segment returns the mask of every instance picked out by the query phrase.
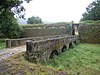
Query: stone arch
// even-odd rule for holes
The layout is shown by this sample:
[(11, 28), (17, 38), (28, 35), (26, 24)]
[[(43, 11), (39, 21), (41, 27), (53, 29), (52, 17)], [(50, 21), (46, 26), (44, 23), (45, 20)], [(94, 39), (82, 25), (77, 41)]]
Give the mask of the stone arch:
[(73, 42), (69, 43), (69, 48), (72, 48), (72, 43)]
[(75, 44), (78, 42), (75, 40), (74, 43)]
[(67, 50), (67, 47), (64, 45), (61, 50), (61, 52), (65, 52), (63, 51)]
[(32, 46), (30, 42), (26, 42), (26, 43), (27, 48), (26, 46), (27, 50), (26, 48), (27, 52), (31, 53), (32, 51)]
[(50, 55), (49, 58), (50, 59), (54, 58), (55, 55), (58, 55), (58, 51), (57, 50), (53, 50)]

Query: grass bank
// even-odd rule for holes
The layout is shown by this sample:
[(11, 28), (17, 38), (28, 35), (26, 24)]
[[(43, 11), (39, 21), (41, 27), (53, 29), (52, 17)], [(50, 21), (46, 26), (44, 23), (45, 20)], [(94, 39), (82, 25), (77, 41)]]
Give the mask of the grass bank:
[(5, 48), (5, 39), (0, 39), (0, 49), (1, 49)]
[[(26, 61), (24, 57), (24, 53), (18, 54), (14, 56), (9, 59), (6, 60), (4, 64), (4, 62), (2, 63), (1, 61), (0, 66), (0, 70), (2, 71), (1, 75), (2, 73), (6, 75), (6, 73), (10, 75), (16, 75), (14, 74), (19, 75), (68, 75), (66, 74), (71, 75), (99, 75), (100, 73), (100, 45), (90, 44), (80, 44), (76, 46), (74, 47), (76, 48), (71, 49), (60, 54), (53, 59), (50, 59), (50, 60), (43, 64), (39, 63), (37, 64)], [(4, 68), (3, 66), (4, 66), (5, 66)], [(3, 68), (2, 70), (2, 66)]]
[(100, 73), (100, 45), (90, 44), (80, 44), (75, 47), (76, 48), (70, 49), (70, 50), (63, 53), (58, 56), (57, 56), (53, 59), (49, 60), (45, 65), (47, 66), (51, 66), (59, 70), (65, 70), (69, 73), (67, 74), (74, 75), (99, 75)]

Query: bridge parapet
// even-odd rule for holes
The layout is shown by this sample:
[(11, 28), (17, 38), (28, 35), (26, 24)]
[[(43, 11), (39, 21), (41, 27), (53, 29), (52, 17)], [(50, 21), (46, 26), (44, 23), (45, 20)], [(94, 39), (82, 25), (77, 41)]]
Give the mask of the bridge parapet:
[(25, 45), (27, 40), (34, 40), (32, 41), (44, 40), (52, 38), (62, 37), (63, 36), (67, 36), (65, 35), (56, 35), (54, 36), (48, 36), (36, 37), (25, 38), (13, 39), (8, 39), (4, 40), (6, 41), (6, 46), (7, 48), (20, 46)]
[(48, 60), (48, 59), (53, 57), (53, 55), (56, 55), (64, 51), (66, 47), (66, 49), (68, 49), (70, 44), (70, 43), (74, 42), (73, 43), (78, 40), (78, 36), (64, 36), (62, 37), (52, 38), (44, 40), (34, 41), (30, 41), (32, 40), (27, 41), (26, 46), (27, 44), (27, 49), (26, 50), (27, 56), (30, 61), (38, 61), (36, 62), (43, 61), (43, 62), (47, 60)]

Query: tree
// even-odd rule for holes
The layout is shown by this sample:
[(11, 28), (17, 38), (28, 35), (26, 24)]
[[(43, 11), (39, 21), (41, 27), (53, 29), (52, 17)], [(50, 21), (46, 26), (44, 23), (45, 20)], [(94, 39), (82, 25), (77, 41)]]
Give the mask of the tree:
[(16, 38), (20, 37), (21, 32), (20, 34), (21, 30), (19, 26), (16, 21), (15, 17), (13, 16), (16, 14), (18, 14), (19, 17), (22, 18), (23, 18), (23, 15), (20, 15), (21, 12), (26, 10), (24, 8), (21, 4), (24, 2), (22, 1), (24, 1), (28, 2), (32, 0), (0, 0), (0, 33), (1, 33), (7, 38)]
[(96, 0), (94, 1), (90, 4), (89, 5), (86, 9), (86, 12), (84, 13), (83, 14), (82, 16), (84, 17), (80, 20), (82, 21), (89, 20), (95, 20), (93, 21), (97, 20), (100, 20), (100, 0)]
[(18, 14), (22, 11), (26, 11), (25, 10), (24, 8), (21, 4), (25, 1), (28, 3), (33, 0), (1, 0), (0, 1), (0, 15), (4, 13), (6, 11), (11, 11), (12, 7), (13, 8), (17, 11), (15, 11), (12, 13)]
[(42, 23), (42, 19), (37, 16), (38, 17), (33, 16), (29, 18), (28, 19), (27, 23), (30, 24), (37, 24)]
[[(20, 37), (21, 32), (22, 32), (19, 26), (16, 21), (17, 20), (13, 17), (13, 13), (8, 12), (6, 13), (3, 15), (0, 16), (1, 19), (2, 17), (2, 20), (0, 20), (0, 30), (3, 35), (3, 37), (8, 38), (16, 38)], [(5, 17), (4, 15), (5, 15), (7, 16)]]

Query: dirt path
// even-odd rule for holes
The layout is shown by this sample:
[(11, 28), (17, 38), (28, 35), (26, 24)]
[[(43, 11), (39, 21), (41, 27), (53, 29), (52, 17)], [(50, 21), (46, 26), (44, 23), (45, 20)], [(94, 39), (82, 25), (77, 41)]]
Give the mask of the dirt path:
[(8, 58), (9, 57), (21, 52), (25, 51), (26, 50), (26, 46), (25, 45), (23, 46), (11, 48), (0, 50), (0, 61), (1, 61)]

